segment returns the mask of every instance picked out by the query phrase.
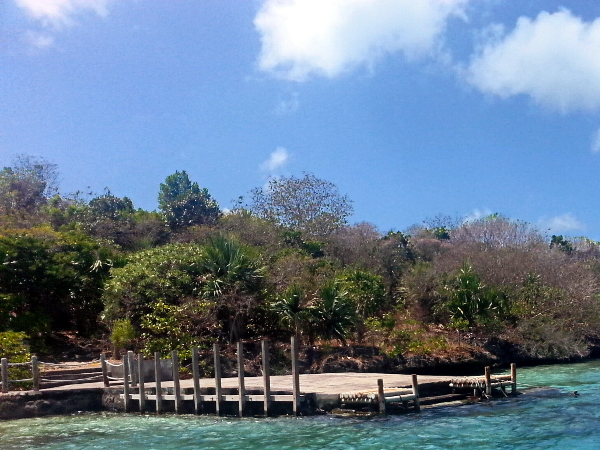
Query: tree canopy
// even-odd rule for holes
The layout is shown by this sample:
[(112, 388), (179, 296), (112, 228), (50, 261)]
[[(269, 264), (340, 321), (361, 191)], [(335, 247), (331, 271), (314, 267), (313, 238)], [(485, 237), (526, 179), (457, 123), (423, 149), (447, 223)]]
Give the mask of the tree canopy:
[(166, 178), (165, 183), (161, 183), (158, 200), (160, 209), (165, 216), (166, 222), (170, 229), (176, 230), (193, 225), (197, 225), (214, 223), (220, 215), (220, 210), (217, 202), (211, 196), (206, 188), (200, 188), (197, 182), (191, 182), (186, 171), (176, 172)]
[(6, 167), (0, 171), (0, 213), (8, 215), (19, 214), (31, 214), (37, 211), (52, 196), (58, 192), (57, 183), (58, 174), (56, 165), (45, 160), (25, 155), (20, 155), (15, 158), (11, 167)]
[(589, 239), (542, 235), (534, 226), (498, 215), (467, 221), (439, 216), (403, 232), (380, 233), (371, 223), (346, 225), (353, 206), (332, 184), (309, 174), (272, 180), (266, 188), (253, 190), (253, 205), (222, 215), (207, 190), (190, 180), (186, 172), (171, 174), (160, 187), (160, 212), (135, 209), (129, 197), (116, 197), (108, 190), (90, 200), (56, 194), (55, 165), (29, 157), (19, 157), (12, 166), (0, 171), (0, 332), (26, 332), (34, 351), (54, 345), (61, 336), (104, 336), (106, 343), (112, 327), (113, 341), (148, 354), (173, 350), (188, 352), (192, 346), (208, 348), (211, 343), (263, 337), (284, 341), (292, 332), (302, 341), (319, 345), (331, 340), (372, 345), (391, 356), (440, 353), (462, 344), (455, 337), (463, 331), (463, 342), (478, 348), (512, 348), (536, 358), (558, 358), (589, 354), (600, 346), (600, 244)]
[(270, 179), (267, 188), (257, 188), (252, 191), (252, 203), (249, 209), (262, 218), (273, 221), (283, 226), (296, 230), (302, 231), (309, 235), (316, 236), (322, 236), (327, 235), (347, 222), (348, 217), (353, 213), (352, 201), (345, 195), (341, 195), (333, 183), (317, 178), (313, 174), (305, 173), (303, 177), (299, 178), (293, 176)]

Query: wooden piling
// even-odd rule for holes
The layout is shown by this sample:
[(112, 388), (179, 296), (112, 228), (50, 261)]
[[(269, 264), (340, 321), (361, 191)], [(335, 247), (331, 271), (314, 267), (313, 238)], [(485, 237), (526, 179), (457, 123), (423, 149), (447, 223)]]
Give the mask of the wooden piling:
[(412, 384), (412, 392), (415, 397), (414, 404), (415, 410), (420, 412), (420, 408), (419, 389), (417, 376), (416, 374), (412, 374), (412, 380), (411, 378)]
[(517, 390), (517, 375), (516, 364), (512, 362), (511, 367), (511, 392), (512, 394), (516, 394)]
[(222, 410), (221, 405), (222, 398), (221, 377), (220, 352), (220, 347), (218, 343), (213, 343), (214, 363), (215, 378), (216, 400), (215, 404), (216, 406), (216, 412), (217, 416), (221, 415)]
[(173, 383), (175, 407), (175, 414), (180, 414), (182, 411), (182, 399), (180, 393), (179, 363), (178, 353), (177, 350), (173, 350), (171, 355), (172, 359), (173, 377)]
[(489, 366), (485, 366), (485, 378), (486, 392), (485, 392), (487, 396), (491, 396), (492, 392), (491, 381), (491, 370)]
[(124, 390), (124, 406), (125, 412), (130, 412), (130, 403), (131, 399), (130, 395), (129, 364), (129, 358), (127, 354), (123, 358), (123, 368)]
[(261, 340), (262, 360), (263, 372), (264, 410), (264, 415), (269, 416), (270, 404), (270, 360), (269, 341), (265, 339)]
[(245, 394), (244, 371), (243, 343), (242, 341), (237, 341), (237, 355), (238, 377), (238, 393), (239, 401), (238, 414), (241, 418), (245, 411)]
[(377, 380), (378, 388), (378, 393), (379, 413), (382, 415), (386, 415), (386, 405), (384, 392), (383, 385), (383, 379), (379, 379)]
[(161, 414), (163, 409), (162, 408), (162, 399), (161, 376), (160, 353), (161, 352), (154, 352), (155, 372), (156, 397), (156, 413)]
[(32, 366), (33, 389), (33, 391), (38, 392), (40, 387), (39, 366), (37, 356), (32, 356), (31, 362)]
[(201, 394), (200, 390), (199, 371), (199, 351), (198, 347), (193, 347), (192, 352), (192, 370), (193, 378), (194, 400), (194, 411), (196, 415), (201, 414), (202, 412), (202, 405), (200, 396)]
[(293, 412), (296, 417), (299, 413), (299, 399), (300, 395), (299, 378), (298, 355), (298, 344), (295, 336), (291, 336), (291, 347), (292, 367), (293, 389)]
[(8, 391), (8, 362), (7, 358), (2, 358), (1, 361), (1, 369), (2, 389), (2, 393), (7, 393)]
[(144, 413), (146, 408), (145, 403), (146, 398), (145, 389), (145, 385), (144, 362), (144, 358), (141, 352), (138, 356), (138, 374), (139, 381), (138, 379), (139, 389), (139, 407), (140, 413)]
[(102, 373), (103, 382), (105, 387), (109, 387), (110, 385), (108, 375), (108, 370), (105, 353), (101, 353), (100, 358), (101, 363)]
[(137, 383), (136, 381), (135, 368), (135, 363), (133, 351), (129, 350), (127, 353), (128, 364), (130, 373), (131, 387), (135, 387)]

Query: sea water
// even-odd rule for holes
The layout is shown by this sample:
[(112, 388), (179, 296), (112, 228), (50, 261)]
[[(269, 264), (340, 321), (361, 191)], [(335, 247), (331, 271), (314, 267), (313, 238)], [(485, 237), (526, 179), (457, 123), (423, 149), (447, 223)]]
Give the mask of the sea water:
[[(99, 413), (0, 422), (0, 449), (141, 449), (145, 450), (190, 449), (246, 449), (250, 450), (319, 449), (363, 450), (368, 449), (462, 449), (570, 449), (600, 449), (600, 360), (577, 364), (545, 366), (518, 370), (519, 389), (527, 393), (519, 396), (471, 405), (438, 407), (404, 415), (361, 419), (338, 418), (330, 416), (295, 418), (244, 419), (188, 416), (149, 416)], [(553, 388), (544, 390), (524, 389), (538, 386)]]

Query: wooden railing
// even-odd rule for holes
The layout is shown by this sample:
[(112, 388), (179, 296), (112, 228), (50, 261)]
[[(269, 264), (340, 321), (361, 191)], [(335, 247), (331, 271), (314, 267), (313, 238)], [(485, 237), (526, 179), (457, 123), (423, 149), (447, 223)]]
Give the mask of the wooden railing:
[[(145, 389), (144, 364), (143, 354), (137, 356), (137, 370), (135, 370), (135, 360), (133, 352), (129, 351), (122, 361), (123, 371), (123, 378), (113, 378), (105, 376), (105, 386), (109, 386), (109, 379), (123, 379), (123, 395), (125, 411), (130, 412), (133, 400), (138, 400), (140, 413), (146, 411), (146, 400), (155, 401), (156, 412), (160, 414), (164, 411), (163, 401), (174, 401), (174, 407), (176, 415), (183, 410), (183, 401), (193, 401), (195, 414), (201, 414), (203, 402), (215, 402), (216, 415), (222, 415), (224, 402), (236, 402), (238, 406), (238, 415), (243, 416), (246, 412), (246, 401), (263, 402), (264, 415), (269, 415), (272, 402), (291, 402), (294, 415), (299, 415), (299, 403), (301, 399), (299, 383), (298, 349), (296, 340), (293, 336), (291, 340), (292, 372), (292, 395), (272, 395), (270, 387), (269, 340), (261, 340), (261, 346), (263, 373), (263, 394), (247, 394), (245, 387), (244, 370), (243, 341), (237, 342), (237, 368), (238, 394), (224, 394), (222, 387), (220, 347), (218, 343), (213, 344), (215, 394), (200, 394), (201, 380), (199, 373), (199, 351), (197, 347), (192, 348), (192, 362), (193, 394), (182, 394), (179, 379), (179, 359), (177, 350), (171, 352), (173, 383), (173, 394), (164, 394), (162, 388), (162, 371), (160, 365), (160, 355), (157, 351), (154, 356), (155, 374), (155, 394), (148, 394)], [(103, 373), (108, 373), (109, 362), (102, 356)], [(131, 389), (138, 385), (137, 393), (133, 393)]]

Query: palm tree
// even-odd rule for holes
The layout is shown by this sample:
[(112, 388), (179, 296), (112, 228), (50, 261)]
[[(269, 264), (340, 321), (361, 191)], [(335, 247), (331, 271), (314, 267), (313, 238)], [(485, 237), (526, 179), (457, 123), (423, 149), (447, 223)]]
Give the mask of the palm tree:
[(244, 325), (244, 320), (250, 310), (257, 305), (263, 270), (255, 259), (249, 255), (249, 249), (232, 240), (223, 236), (219, 236), (210, 240), (204, 249), (204, 254), (199, 262), (202, 285), (202, 296), (206, 299), (215, 301), (217, 308), (217, 314), (225, 320), (228, 337), (230, 343), (234, 342), (242, 337)]
[(339, 285), (332, 280), (322, 287), (320, 294), (320, 298), (311, 308), (311, 314), (315, 323), (317, 331), (321, 337), (328, 340), (335, 339), (340, 340), (343, 345), (346, 345), (346, 339), (354, 326), (356, 313), (353, 303), (344, 297), (346, 293), (339, 289)]
[(305, 294), (302, 288), (297, 285), (290, 285), (277, 302), (272, 305), (274, 311), (280, 314), (281, 320), (289, 326), (293, 326), (295, 335), (298, 340), (300, 337), (300, 333), (301, 323), (307, 319), (309, 310), (304, 306), (302, 304), (305, 298)]

